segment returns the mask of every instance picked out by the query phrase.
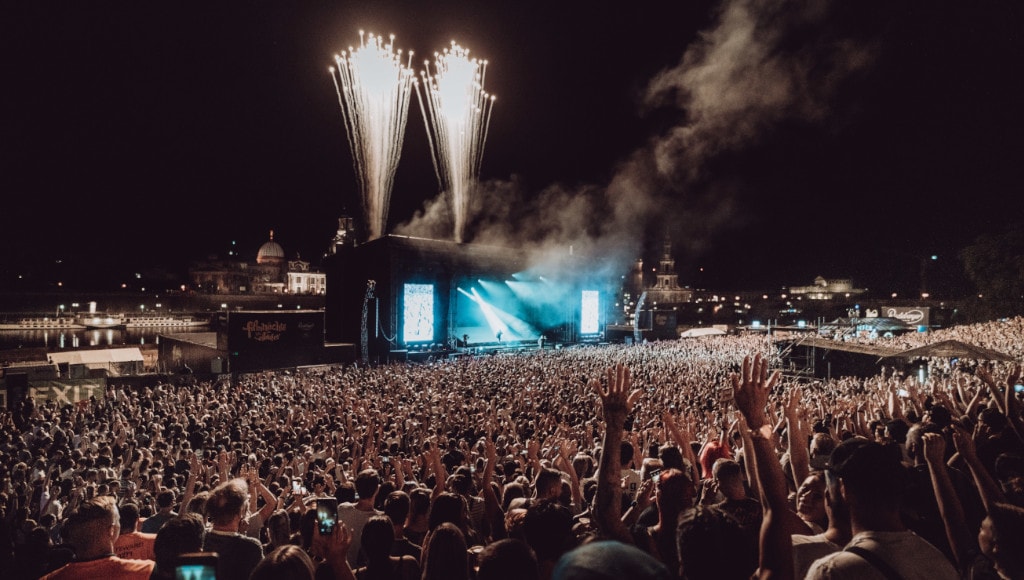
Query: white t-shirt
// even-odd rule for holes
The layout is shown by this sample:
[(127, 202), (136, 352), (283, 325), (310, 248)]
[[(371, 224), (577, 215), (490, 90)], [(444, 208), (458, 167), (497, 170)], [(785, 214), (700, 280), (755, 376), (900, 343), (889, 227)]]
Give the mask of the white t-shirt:
[(628, 468), (623, 468), (621, 471), (620, 477), (625, 480), (625, 491), (629, 496), (629, 500), (632, 501), (636, 500), (638, 490), (641, 483), (641, 478), (638, 472)]
[[(878, 532), (871, 531), (855, 534), (848, 546), (856, 546), (871, 551), (890, 566), (905, 580), (957, 580), (959, 576), (955, 568), (939, 550), (912, 532)], [(851, 552), (841, 551), (829, 555), (814, 562), (805, 577), (810, 580), (826, 579), (845, 580), (885, 580), (885, 576), (876, 567), (860, 556)]]
[(833, 543), (826, 538), (824, 533), (813, 535), (796, 534), (792, 535), (792, 545), (794, 564), (794, 577), (799, 579), (805, 577), (808, 570), (815, 561), (828, 555), (842, 550), (843, 546)]
[(365, 511), (357, 509), (355, 503), (343, 503), (338, 506), (338, 517), (352, 533), (352, 542), (348, 550), (347, 559), (350, 566), (354, 569), (357, 567), (359, 553), (361, 549), (361, 536), (363, 528), (368, 520), (374, 516), (383, 514), (384, 513), (376, 510)]

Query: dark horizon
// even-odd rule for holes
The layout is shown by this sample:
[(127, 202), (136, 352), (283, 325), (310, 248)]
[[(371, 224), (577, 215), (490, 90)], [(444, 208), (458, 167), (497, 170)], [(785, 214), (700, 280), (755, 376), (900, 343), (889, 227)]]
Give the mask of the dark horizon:
[[(328, 67), (336, 51), (357, 43), (359, 29), (396, 35), (396, 45), (426, 55), (455, 39), (489, 63), (486, 89), (497, 97), (482, 169), (475, 240), (563, 252), (571, 245), (627, 269), (636, 256), (656, 264), (666, 230), (671, 235), (681, 283), (704, 288), (766, 288), (809, 284), (815, 276), (852, 277), (859, 287), (916, 291), (926, 256), (929, 282), (967, 293), (957, 252), (981, 234), (1001, 232), (1018, 219), (1024, 168), (1022, 86), (1015, 62), (1023, 47), (1024, 9), (1003, 4), (959, 12), (908, 3), (796, 3), (769, 9), (744, 0), (554, 12), (539, 5), (491, 6), (451, 1), (425, 7), (393, 1), (364, 6), (229, 4), (21, 6), (8, 10), (13, 74), (4, 100), (10, 157), (0, 182), (4, 191), (0, 288), (17, 289), (27, 273), (43, 288), (61, 281), (104, 289), (162, 269), (182, 276), (188, 264), (236, 246), (250, 260), (271, 231), (288, 253), (318, 263), (343, 213), (358, 215), (359, 193)], [(439, 195), (418, 105), (412, 102), (392, 199), (390, 232), (414, 234), (413, 216)]]

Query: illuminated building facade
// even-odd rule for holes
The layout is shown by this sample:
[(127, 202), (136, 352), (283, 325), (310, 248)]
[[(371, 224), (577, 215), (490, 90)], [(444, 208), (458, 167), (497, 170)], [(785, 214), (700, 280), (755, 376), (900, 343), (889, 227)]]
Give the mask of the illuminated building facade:
[(214, 294), (313, 294), (322, 295), (326, 293), (326, 274), (311, 267), (310, 263), (301, 259), (287, 260), (282, 246), (274, 240), (274, 234), (271, 230), (269, 240), (259, 248), (254, 262), (233, 259), (237, 254), (232, 248), (227, 259), (213, 258), (193, 265), (188, 271), (193, 290), (201, 293)]
[(798, 297), (802, 296), (812, 300), (831, 300), (835, 298), (847, 298), (860, 295), (866, 292), (868, 289), (860, 288), (854, 288), (853, 283), (851, 279), (825, 279), (824, 277), (818, 276), (810, 286), (797, 286), (789, 288), (789, 294)]

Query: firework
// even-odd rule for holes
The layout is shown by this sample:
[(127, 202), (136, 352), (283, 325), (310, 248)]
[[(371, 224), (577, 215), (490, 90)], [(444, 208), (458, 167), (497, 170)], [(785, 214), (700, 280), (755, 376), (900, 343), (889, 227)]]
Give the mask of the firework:
[(450, 48), (436, 54), (432, 73), (430, 61), (425, 62), (426, 70), (421, 73), (421, 82), (416, 85), (417, 93), (427, 130), (435, 170), (441, 189), (449, 195), (454, 221), (454, 237), (456, 242), (463, 242), (473, 186), (479, 174), (494, 98), (483, 90), (487, 62), (469, 58), (469, 51), (452, 41)]
[(409, 62), (402, 64), (402, 51), (395, 49), (393, 35), (387, 41), (381, 36), (360, 32), (360, 46), (335, 56), (337, 67), (330, 68), (336, 89), (360, 187), (371, 240), (383, 236), (386, 227), (392, 186), (402, 147), (410, 97), (415, 78), (410, 65), (412, 52), (408, 53)]

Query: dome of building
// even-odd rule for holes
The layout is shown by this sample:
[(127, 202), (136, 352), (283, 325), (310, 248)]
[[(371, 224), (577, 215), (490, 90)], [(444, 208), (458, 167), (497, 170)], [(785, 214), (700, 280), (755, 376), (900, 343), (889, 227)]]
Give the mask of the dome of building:
[(285, 253), (281, 245), (274, 241), (274, 233), (272, 229), (270, 232), (270, 239), (261, 246), (258, 251), (256, 260), (257, 264), (274, 263), (282, 263), (285, 259)]

